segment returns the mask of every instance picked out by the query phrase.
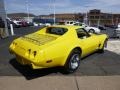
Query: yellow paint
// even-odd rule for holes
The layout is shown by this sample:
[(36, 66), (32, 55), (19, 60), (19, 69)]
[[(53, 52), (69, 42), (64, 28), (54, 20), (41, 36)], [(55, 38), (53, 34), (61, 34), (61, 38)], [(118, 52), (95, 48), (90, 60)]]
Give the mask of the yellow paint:
[[(64, 66), (65, 62), (66, 62), (67, 58), (70, 53), (74, 48), (78, 47), (82, 50), (81, 54), (82, 53), (81, 57), (83, 57), (101, 48), (103, 44), (107, 37), (107, 35), (103, 34), (100, 35), (92, 34), (88, 37), (84, 39), (82, 39), (78, 38), (76, 31), (76, 29), (81, 28), (83, 27), (77, 26), (50, 26), (53, 27), (57, 27), (66, 28), (68, 31), (63, 35), (58, 35), (50, 34), (46, 33), (46, 31), (47, 27), (44, 28), (32, 34), (27, 35), (19, 38), (13, 41), (10, 46), (9, 49), (11, 53), (16, 55), (16, 57), (17, 61), (23, 65), (29, 64), (27, 65), (29, 65), (34, 69), (42, 68), (46, 68), (58, 66)], [(47, 61), (49, 61), (51, 60), (53, 62), (47, 63)], [(99, 47), (98, 47), (100, 43), (102, 45)]]

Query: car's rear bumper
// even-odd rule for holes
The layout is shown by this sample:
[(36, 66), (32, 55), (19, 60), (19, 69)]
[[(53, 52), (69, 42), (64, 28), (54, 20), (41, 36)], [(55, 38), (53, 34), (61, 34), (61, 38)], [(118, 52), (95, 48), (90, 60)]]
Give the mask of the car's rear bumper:
[(31, 62), (31, 61), (24, 58), (20, 56), (16, 55), (16, 60), (22, 65), (28, 65), (33, 69), (37, 69), (46, 68), (48, 67), (44, 67), (38, 64), (39, 63)]
[(32, 59), (26, 57), (18, 54), (12, 50), (10, 48), (9, 50), (10, 54), (12, 54), (16, 56), (16, 58), (17, 62), (21, 64), (22, 65), (28, 65), (33, 69), (37, 69), (46, 68), (48, 68), (41, 63), (43, 62), (36, 62)]

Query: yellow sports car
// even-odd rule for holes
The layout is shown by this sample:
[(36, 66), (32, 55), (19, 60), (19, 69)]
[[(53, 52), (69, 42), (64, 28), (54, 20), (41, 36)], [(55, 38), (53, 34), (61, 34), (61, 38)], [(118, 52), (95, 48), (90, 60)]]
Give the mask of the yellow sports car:
[(103, 34), (97, 34), (89, 33), (83, 28), (79, 26), (68, 26), (60, 25), (62, 26), (57, 25), (53, 26), (45, 27), (38, 31), (34, 33), (27, 35), (21, 37), (13, 41), (9, 49), (10, 53), (15, 54), (17, 60), (20, 64), (25, 65), (29, 65), (34, 69), (46, 68), (60, 66), (64, 67), (64, 70), (69, 73), (74, 72), (79, 67), (81, 58), (96, 51), (103, 52), (106, 44), (107, 39), (107, 35)]

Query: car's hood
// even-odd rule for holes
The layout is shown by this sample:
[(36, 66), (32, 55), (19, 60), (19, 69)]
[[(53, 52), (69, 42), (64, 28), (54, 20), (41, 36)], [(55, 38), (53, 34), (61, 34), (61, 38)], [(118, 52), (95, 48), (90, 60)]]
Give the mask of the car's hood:
[(40, 34), (35, 33), (33, 34), (26, 35), (20, 38), (21, 39), (25, 41), (30, 42), (32, 43), (40, 46), (40, 45), (44, 45), (44, 44), (48, 43), (57, 39), (57, 37), (53, 36)]

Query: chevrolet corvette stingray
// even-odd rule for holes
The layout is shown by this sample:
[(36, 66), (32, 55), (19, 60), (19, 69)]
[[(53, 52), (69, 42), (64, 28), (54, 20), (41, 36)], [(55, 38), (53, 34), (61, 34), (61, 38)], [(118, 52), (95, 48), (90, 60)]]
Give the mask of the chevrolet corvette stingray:
[(16, 59), (20, 64), (25, 65), (30, 65), (33, 69), (37, 69), (54, 67), (59, 66), (63, 67), (66, 72), (71, 73), (77, 70), (80, 65), (81, 58), (82, 58), (96, 51), (103, 52), (105, 47), (107, 43), (107, 35), (105, 34), (97, 34), (89, 33), (83, 28), (79, 26), (73, 26), (57, 25), (53, 25), (55, 26), (50, 26), (42, 28), (42, 29), (37, 31), (37, 32), (27, 35), (26, 35), (14, 40), (11, 44), (9, 48), (10, 53), (14, 54), (16, 57)]

